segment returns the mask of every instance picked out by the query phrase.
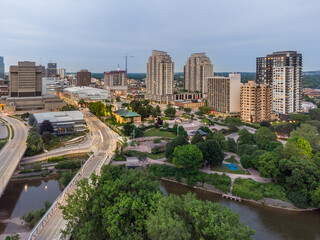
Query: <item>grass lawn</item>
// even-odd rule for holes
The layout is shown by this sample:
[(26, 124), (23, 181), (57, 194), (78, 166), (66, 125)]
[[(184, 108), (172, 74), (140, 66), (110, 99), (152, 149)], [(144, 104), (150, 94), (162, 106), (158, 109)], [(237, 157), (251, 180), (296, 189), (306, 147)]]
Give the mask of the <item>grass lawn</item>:
[(71, 135), (55, 136), (53, 134), (51, 141), (48, 143), (44, 144), (45, 149), (49, 151), (63, 146), (65, 142), (69, 141), (80, 136), (82, 136), (85, 134), (73, 134), (75, 135)]
[(238, 164), (238, 162), (235, 158), (229, 157), (231, 158), (224, 159), (224, 161), (229, 163)]
[[(232, 170), (228, 168), (225, 164), (223, 164), (219, 166), (215, 166), (211, 167), (212, 172), (213, 171), (226, 172), (236, 174), (246, 174), (244, 173), (246, 172), (240, 168), (238, 164), (234, 164), (237, 166), (238, 166), (239, 169), (237, 170)], [(247, 175), (251, 175), (248, 173), (246, 173)]]
[(149, 158), (157, 160), (155, 159), (157, 159), (165, 158), (165, 152), (157, 154), (155, 154), (149, 153), (148, 156)]
[(144, 132), (144, 137), (150, 137), (155, 136), (168, 138), (172, 138), (176, 137), (176, 134), (173, 133), (168, 131), (159, 131), (161, 130), (157, 128), (153, 128), (149, 130)]

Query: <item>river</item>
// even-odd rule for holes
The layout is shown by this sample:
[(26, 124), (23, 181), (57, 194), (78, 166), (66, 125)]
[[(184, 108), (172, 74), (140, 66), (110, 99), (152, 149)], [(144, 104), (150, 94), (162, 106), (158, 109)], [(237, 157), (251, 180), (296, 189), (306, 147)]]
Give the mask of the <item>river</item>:
[[(241, 203), (222, 198), (221, 195), (192, 188), (175, 183), (165, 181), (161, 181), (161, 188), (164, 193), (184, 194), (189, 191), (195, 193), (199, 199), (217, 202), (239, 213), (240, 221), (256, 231), (253, 239), (262, 240), (270, 239), (277, 240), (287, 239), (298, 240), (316, 240), (320, 239), (320, 211), (310, 212), (297, 212), (272, 208), (257, 204), (243, 201)], [(46, 200), (53, 202), (61, 192), (56, 178), (52, 178), (48, 180), (38, 180), (15, 182), (10, 182), (4, 194), (0, 199), (0, 219), (12, 219), (19, 218), (26, 212), (43, 207)], [(0, 234), (5, 233), (9, 233), (17, 231), (22, 231), (21, 226), (11, 223), (0, 223)]]
[(17, 182), (15, 181), (10, 181), (3, 195), (0, 199), (0, 220), (16, 220), (8, 223), (0, 223), (0, 234), (5, 233), (20, 232), (26, 231), (26, 228), (16, 224), (12, 222), (15, 222), (24, 214), (29, 211), (39, 209), (44, 207), (44, 202), (47, 200), (52, 203), (56, 200), (61, 191), (56, 177), (52, 177), (45, 180), (25, 180)]
[(239, 217), (241, 222), (253, 229), (257, 231), (256, 232), (253, 238), (259, 240), (281, 240), (285, 239), (296, 240), (316, 240), (320, 239), (320, 211), (306, 212), (297, 212), (273, 208), (249, 202), (242, 201), (241, 203), (222, 198), (221, 195), (196, 189), (176, 183), (165, 181), (161, 181), (161, 190), (168, 194), (184, 194), (189, 191), (195, 193), (200, 200), (207, 200), (219, 203), (239, 213)]

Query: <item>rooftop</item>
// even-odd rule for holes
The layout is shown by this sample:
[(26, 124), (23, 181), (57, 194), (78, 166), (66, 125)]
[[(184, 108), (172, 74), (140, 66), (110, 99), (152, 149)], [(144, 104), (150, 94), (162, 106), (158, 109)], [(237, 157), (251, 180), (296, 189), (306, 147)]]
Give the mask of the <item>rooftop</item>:
[(69, 122), (80, 121), (84, 121), (84, 119), (83, 115), (81, 111), (65, 111), (61, 112), (52, 112), (34, 113), (33, 115), (39, 124), (41, 124), (44, 120), (48, 120), (53, 123), (62, 122)]
[(119, 110), (113, 112), (116, 114), (121, 116), (122, 117), (140, 117), (141, 115), (137, 113), (127, 110), (123, 109), (119, 109)]

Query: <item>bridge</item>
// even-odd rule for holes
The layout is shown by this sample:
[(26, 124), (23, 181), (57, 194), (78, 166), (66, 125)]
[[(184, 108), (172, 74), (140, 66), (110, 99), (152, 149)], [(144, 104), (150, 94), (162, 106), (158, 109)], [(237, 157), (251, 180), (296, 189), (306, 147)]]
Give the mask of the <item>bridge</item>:
[(21, 121), (17, 119), (8, 117), (4, 114), (0, 114), (2, 121), (7, 125), (9, 130), (8, 135), (8, 141), (4, 147), (0, 151), (0, 195), (1, 197), (11, 177), (18, 165), (26, 150), (26, 142), (28, 131), (28, 127)]
[(100, 171), (103, 165), (109, 164), (110, 159), (118, 138), (118, 136), (114, 133), (103, 123), (96, 117), (90, 113), (85, 113), (86, 121), (91, 129), (91, 130), (95, 136), (99, 136), (95, 139), (94, 148), (94, 154), (90, 157), (70, 183), (58, 197), (57, 199), (31, 232), (28, 239), (31, 240), (39, 239), (40, 240), (48, 240), (63, 239), (60, 230), (65, 228), (66, 222), (63, 218), (62, 211), (59, 206), (66, 204), (66, 200), (71, 193), (75, 190), (76, 184), (79, 180), (89, 177), (93, 173), (100, 175)]

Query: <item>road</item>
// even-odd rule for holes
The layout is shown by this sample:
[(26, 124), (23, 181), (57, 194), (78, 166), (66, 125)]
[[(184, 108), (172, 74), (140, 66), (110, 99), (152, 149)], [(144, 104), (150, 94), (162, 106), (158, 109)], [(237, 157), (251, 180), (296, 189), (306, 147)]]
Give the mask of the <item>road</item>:
[[(87, 134), (87, 139), (82, 142), (81, 143), (59, 148), (49, 151), (49, 152), (30, 157), (25, 157), (21, 159), (21, 164), (27, 164), (45, 160), (48, 158), (52, 157), (63, 156), (63, 155), (79, 153), (92, 151), (94, 150), (94, 146), (97, 142), (99, 137), (100, 137), (100, 133), (98, 132), (96, 133), (92, 132), (89, 134)], [(84, 114), (87, 125), (91, 130), (95, 126), (90, 126), (92, 125), (91, 121), (87, 120), (91, 117), (90, 113), (86, 111), (82, 113)]]
[[(85, 119), (92, 131), (94, 136), (99, 136), (94, 139), (93, 145), (96, 150), (94, 156), (86, 169), (83, 174), (81, 178), (85, 178), (89, 177), (92, 173), (96, 171), (96, 170), (100, 164), (105, 158), (110, 145), (115, 145), (118, 136), (114, 133), (104, 124), (96, 117), (87, 111), (84, 115), (85, 115)], [(47, 239), (53, 240), (58, 238), (60, 234), (60, 229), (64, 226), (65, 222), (63, 219), (61, 210), (57, 209), (53, 215), (44, 227), (36, 239), (43, 240), (49, 240)], [(65, 200), (64, 202), (61, 204), (65, 204)]]
[(14, 131), (14, 136), (12, 140), (10, 137), (7, 143), (0, 151), (0, 196), (2, 195), (7, 185), (20, 160), (24, 154), (26, 149), (26, 141), (28, 133), (28, 127), (24, 125), (24, 123), (16, 119), (8, 117), (4, 114), (0, 114), (1, 117), (9, 123), (13, 127)]

